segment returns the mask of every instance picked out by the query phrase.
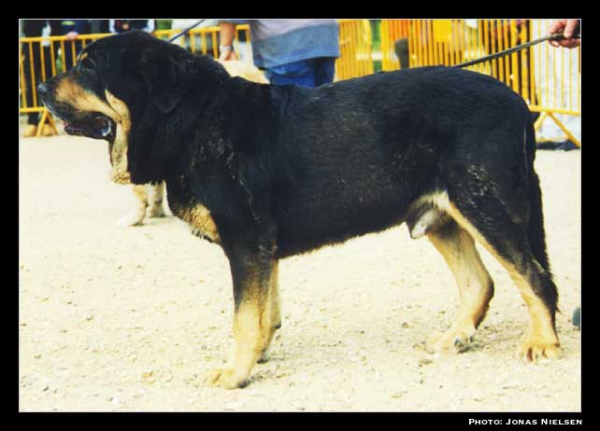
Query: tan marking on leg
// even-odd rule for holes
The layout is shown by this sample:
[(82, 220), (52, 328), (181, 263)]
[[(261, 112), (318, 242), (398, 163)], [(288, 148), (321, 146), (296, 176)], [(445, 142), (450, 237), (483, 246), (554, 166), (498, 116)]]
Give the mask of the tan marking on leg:
[(148, 203), (146, 189), (146, 185), (134, 185), (132, 188), (135, 198), (135, 204), (134, 208), (131, 213), (120, 219), (118, 223), (121, 226), (137, 226), (142, 224), (146, 214), (146, 210)]
[(475, 246), (473, 238), (464, 230), (456, 225), (454, 236), (441, 236), (435, 232), (428, 233), (428, 237), (444, 258), (451, 270), (454, 276), (459, 289), (460, 303), (458, 314), (450, 329), (439, 336), (431, 338), (427, 344), (428, 349), (435, 352), (458, 353), (467, 347), (477, 327), (484, 317), (487, 311), (489, 303), (493, 295), (493, 282), (480, 257)]
[(200, 204), (193, 207), (181, 209), (175, 209), (175, 215), (188, 223), (192, 228), (195, 234), (204, 236), (217, 243), (220, 243), (220, 239), (217, 227), (208, 209), (202, 205)]
[(165, 215), (163, 206), (164, 188), (165, 186), (163, 181), (155, 185), (147, 185), (148, 191), (148, 202), (150, 207), (148, 211), (151, 218), (160, 217), (164, 217)]
[(225, 367), (212, 370), (207, 377), (209, 383), (214, 386), (218, 386), (230, 389), (242, 387), (246, 384), (251, 372), (261, 353), (265, 350), (272, 335), (271, 309), (268, 290), (261, 286), (258, 274), (252, 276), (250, 280), (245, 280), (244, 296), (235, 313), (233, 329), (234, 339), (234, 345), (231, 356)]
[(271, 277), (271, 286), (269, 291), (269, 295), (271, 306), (271, 311), (272, 321), (276, 328), (281, 325), (281, 306), (280, 302), (279, 279), (279, 261), (275, 261), (273, 265), (273, 269)]
[(146, 191), (146, 186), (144, 185), (134, 185), (133, 188), (134, 195), (135, 195), (137, 199), (139, 204), (145, 208), (148, 206), (148, 195)]
[(269, 299), (271, 319), (271, 325), (269, 334), (268, 334), (266, 346), (258, 359), (258, 363), (263, 363), (269, 361), (269, 349), (276, 330), (281, 326), (281, 314), (279, 288), (279, 276), (278, 272), (279, 262), (275, 260), (272, 270), (269, 291)]
[(555, 330), (551, 313), (541, 299), (534, 292), (530, 282), (527, 278), (530, 274), (521, 274), (516, 267), (499, 255), (483, 236), (456, 207), (453, 203), (449, 201), (447, 195), (439, 197), (437, 201), (459, 225), (467, 231), (493, 255), (506, 269), (517, 286), (528, 308), (529, 316), (529, 324), (528, 329), (517, 349), (517, 356), (530, 360), (535, 360), (543, 356), (552, 359), (560, 357), (560, 344)]
[(544, 357), (551, 359), (558, 359), (561, 353), (559, 341), (553, 324), (552, 323), (553, 318), (548, 308), (538, 296), (534, 293), (528, 280), (513, 267), (511, 269), (510, 264), (505, 264), (512, 279), (519, 288), (522, 296), (527, 305), (530, 317), (529, 321), (528, 330), (521, 340), (517, 348), (516, 356), (528, 361), (535, 361)]

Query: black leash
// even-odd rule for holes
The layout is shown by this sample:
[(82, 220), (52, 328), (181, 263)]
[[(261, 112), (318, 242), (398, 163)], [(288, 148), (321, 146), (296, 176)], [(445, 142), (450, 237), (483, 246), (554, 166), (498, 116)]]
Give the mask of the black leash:
[(174, 36), (167, 41), (171, 42), (186, 34), (194, 28), (196, 27), (205, 21), (207, 20), (205, 19), (201, 19), (203, 20), (200, 20), (194, 24), (185, 29), (180, 33)]
[[(467, 67), (472, 65), (489, 61), (493, 60), (506, 55), (511, 54), (518, 51), (543, 42), (552, 40), (559, 41), (565, 39), (564, 35), (561, 33), (555, 33), (557, 34), (550, 35), (516, 46), (512, 48), (477, 59), (455, 65), (454, 67), (462, 68)], [(580, 38), (579, 33), (573, 37), (576, 38)]]

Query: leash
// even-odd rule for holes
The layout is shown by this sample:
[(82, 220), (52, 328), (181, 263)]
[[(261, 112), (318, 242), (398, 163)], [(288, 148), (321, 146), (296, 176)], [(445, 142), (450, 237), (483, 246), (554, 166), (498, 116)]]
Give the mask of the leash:
[(182, 36), (186, 34), (194, 28), (196, 27), (205, 21), (207, 20), (205, 19), (201, 19), (203, 20), (200, 20), (194, 24), (185, 29), (180, 33), (174, 36), (167, 41), (172, 42)]
[[(477, 59), (455, 65), (454, 67), (462, 68), (476, 64), (485, 62), (493, 60), (503, 56), (505, 56), (537, 44), (543, 42), (552, 40), (555, 41), (559, 41), (565, 39), (564, 35), (561, 33), (557, 33), (555, 34), (549, 35), (514, 47), (500, 52), (496, 53)], [(581, 36), (578, 34), (572, 37), (578, 38)]]

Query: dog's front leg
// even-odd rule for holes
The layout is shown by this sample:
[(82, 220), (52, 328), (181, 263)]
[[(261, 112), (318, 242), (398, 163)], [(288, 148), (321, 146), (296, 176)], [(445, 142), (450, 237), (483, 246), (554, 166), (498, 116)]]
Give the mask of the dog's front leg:
[(146, 214), (146, 209), (148, 206), (148, 195), (146, 191), (146, 185), (134, 185), (133, 190), (136, 200), (134, 209), (127, 215), (121, 218), (118, 222), (118, 226), (137, 226), (142, 225)]
[(149, 217), (156, 218), (165, 217), (165, 214), (163, 206), (163, 202), (165, 185), (164, 182), (160, 182), (152, 185), (148, 185), (149, 192), (148, 195), (148, 200), (149, 210), (148, 208)]
[(277, 264), (270, 253), (262, 251), (251, 252), (246, 250), (228, 254), (233, 280), (235, 310), (233, 326), (234, 342), (231, 356), (224, 368), (219, 368), (209, 372), (208, 381), (211, 385), (223, 387), (229, 389), (243, 387), (247, 384), (251, 371), (261, 353), (267, 349), (275, 329), (279, 322), (272, 322), (274, 314), (271, 309), (273, 304), (269, 295), (273, 271)]

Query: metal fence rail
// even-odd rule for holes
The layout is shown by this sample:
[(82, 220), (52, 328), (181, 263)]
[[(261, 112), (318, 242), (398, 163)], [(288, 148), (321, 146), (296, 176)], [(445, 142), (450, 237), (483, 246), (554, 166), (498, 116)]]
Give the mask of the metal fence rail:
[[(381, 31), (382, 70), (397, 70), (403, 62), (402, 55), (406, 56), (407, 67), (442, 65), (450, 66), (498, 52), (544, 36), (548, 25), (548, 20), (449, 20), (382, 20)], [(556, 49), (546, 42), (493, 61), (470, 66), (468, 69), (492, 76), (502, 81), (523, 97), (532, 111), (543, 113), (535, 124), (538, 129), (547, 118), (552, 119), (572, 142), (580, 147), (580, 141), (564, 123), (565, 116), (581, 116), (581, 82), (580, 49)], [(403, 42), (407, 48), (403, 54), (399, 48), (399, 42)]]
[(340, 56), (336, 62), (336, 80), (343, 80), (372, 74), (374, 70), (372, 51), (372, 41), (370, 25), (368, 20), (340, 20)]
[[(219, 27), (207, 27), (193, 29), (175, 41), (179, 45), (188, 49), (193, 53), (197, 53), (205, 55), (210, 55), (216, 58), (219, 56), (218, 49), (219, 41), (218, 43)], [(250, 34), (248, 25), (237, 25), (234, 37), (234, 43), (235, 49), (240, 59), (247, 59), (251, 58)], [(171, 29), (169, 30), (163, 30), (155, 31), (153, 34), (166, 41), (182, 31), (179, 29)]]
[[(381, 58), (381, 69), (387, 71), (403, 68), (436, 65), (453, 65), (485, 56), (543, 36), (547, 27), (548, 20), (381, 20), (380, 32), (381, 52), (373, 52), (373, 39), (369, 20), (347, 19), (340, 21), (340, 57), (336, 62), (336, 81), (363, 76), (374, 73), (375, 58)], [(581, 82), (580, 49), (557, 49), (543, 43), (499, 59), (469, 67), (469, 69), (492, 76), (504, 82), (525, 99), (531, 110), (542, 113), (536, 124), (537, 129), (548, 119), (554, 121), (572, 142), (581, 144), (561, 119), (566, 116), (581, 116)], [(37, 84), (73, 66), (78, 52), (90, 43), (110, 34), (81, 35), (71, 42), (64, 36), (20, 38), (20, 113), (42, 112), (41, 125), (48, 120), (53, 127), (52, 119), (37, 98)], [(218, 27), (195, 28), (175, 42), (195, 53), (218, 57)], [(249, 25), (241, 25), (236, 28), (234, 48), (242, 61), (252, 62)], [(157, 37), (166, 40), (181, 31), (174, 29), (153, 32)]]

